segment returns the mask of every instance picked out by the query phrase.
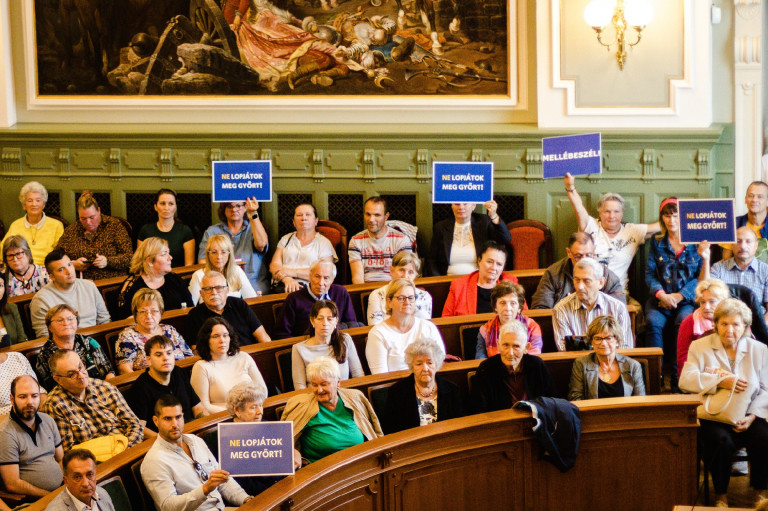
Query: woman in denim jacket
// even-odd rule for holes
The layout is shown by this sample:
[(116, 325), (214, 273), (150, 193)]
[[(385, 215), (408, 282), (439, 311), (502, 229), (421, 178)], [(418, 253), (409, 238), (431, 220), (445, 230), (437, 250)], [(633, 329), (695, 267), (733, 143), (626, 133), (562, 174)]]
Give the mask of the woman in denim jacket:
[(646, 344), (650, 347), (662, 347), (668, 371), (676, 381), (676, 340), (680, 323), (693, 312), (695, 305), (695, 290), (702, 267), (703, 260), (700, 254), (702, 250), (708, 250), (709, 246), (706, 242), (699, 245), (683, 245), (680, 241), (680, 224), (677, 198), (671, 197), (662, 201), (660, 208), (660, 220), (661, 232), (651, 239), (649, 255), (646, 268), (646, 282), (649, 288), (649, 296), (646, 306)]

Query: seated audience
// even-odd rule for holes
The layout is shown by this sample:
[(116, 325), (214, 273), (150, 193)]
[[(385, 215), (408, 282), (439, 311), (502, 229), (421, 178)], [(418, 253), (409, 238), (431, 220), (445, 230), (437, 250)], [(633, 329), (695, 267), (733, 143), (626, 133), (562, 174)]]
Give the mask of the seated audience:
[(762, 306), (761, 313), (766, 317), (766, 306), (768, 306), (768, 264), (756, 258), (757, 244), (757, 238), (755, 232), (748, 226), (737, 228), (736, 235), (736, 242), (733, 246), (733, 254), (731, 258), (722, 260), (712, 265), (708, 277), (705, 270), (705, 277), (717, 278), (727, 284), (739, 284), (748, 287), (754, 294)]
[(364, 222), (367, 230), (362, 231), (351, 238), (348, 249), (348, 257), (351, 270), (353, 284), (378, 281), (389, 281), (391, 277), (389, 271), (393, 257), (402, 250), (412, 250), (412, 243), (408, 236), (388, 226), (389, 211), (387, 202), (383, 197), (375, 196), (366, 200), (364, 204)]
[(248, 345), (257, 342), (271, 342), (270, 337), (253, 311), (243, 299), (228, 296), (228, 283), (223, 275), (214, 271), (210, 271), (203, 277), (201, 292), (202, 302), (193, 308), (187, 315), (187, 338), (196, 339), (199, 331), (205, 321), (214, 317), (226, 319), (231, 326), (238, 334), (238, 341), (240, 345)]
[(438, 329), (431, 321), (415, 317), (415, 288), (412, 282), (406, 279), (396, 279), (389, 284), (387, 294), (387, 311), (389, 318), (371, 328), (366, 344), (366, 357), (371, 373), (376, 374), (407, 369), (404, 356), (405, 348), (418, 339), (433, 341), (445, 356), (444, 342)]
[(2, 241), (3, 247), (11, 236), (22, 236), (31, 246), (32, 259), (36, 265), (42, 265), (47, 254), (53, 250), (64, 231), (64, 227), (61, 221), (47, 216), (44, 211), (48, 198), (48, 193), (45, 187), (38, 182), (32, 181), (25, 184), (21, 189), (19, 196), (19, 200), (25, 212), (24, 216), (11, 223)]
[(215, 413), (226, 409), (226, 397), (231, 388), (239, 382), (252, 382), (266, 393), (267, 389), (263, 378), (252, 357), (247, 353), (240, 351), (237, 333), (225, 318), (215, 317), (205, 321), (200, 329), (197, 339), (197, 351), (201, 359), (194, 364), (191, 375), (191, 384), (198, 396), (205, 409), (208, 413)]
[(17, 344), (26, 341), (27, 339), (17, 305), (8, 301), (7, 289), (2, 274), (0, 274), (0, 348)]
[(247, 276), (235, 259), (233, 246), (229, 237), (222, 234), (214, 234), (208, 240), (204, 268), (194, 272), (189, 283), (189, 292), (195, 305), (200, 303), (202, 279), (208, 271), (216, 271), (225, 276), (229, 286), (228, 296), (246, 299), (258, 296)]
[(153, 421), (158, 431), (158, 436), (145, 455), (140, 468), (142, 480), (156, 507), (159, 511), (195, 510), (202, 511), (223, 510), (227, 504), (240, 506), (252, 498), (226, 471), (219, 469), (219, 464), (202, 439), (195, 435), (183, 433), (185, 418), (181, 403), (173, 395), (166, 395), (158, 399), (154, 407)]
[(144, 428), (145, 437), (154, 437), (157, 429), (152, 420), (153, 410), (153, 405), (161, 395), (170, 394), (176, 397), (181, 402), (185, 420), (190, 421), (196, 418), (208, 415), (190, 383), (190, 377), (188, 373), (175, 365), (175, 346), (172, 340), (162, 335), (155, 335), (148, 340), (144, 346), (147, 353), (148, 367), (134, 382), (124, 394), (127, 402), (138, 418)]
[(46, 268), (52, 280), (36, 293), (30, 303), (31, 324), (37, 337), (42, 337), (48, 335), (48, 327), (46, 320), (48, 310), (55, 305), (66, 304), (78, 311), (79, 327), (84, 328), (110, 322), (110, 316), (101, 294), (95, 284), (89, 280), (76, 278), (73, 264), (69, 257), (61, 250), (57, 249), (46, 255)]
[(583, 258), (575, 264), (573, 278), (575, 292), (563, 299), (553, 308), (552, 319), (555, 340), (558, 350), (562, 351), (566, 349), (566, 337), (586, 337), (588, 326), (596, 317), (604, 315), (614, 316), (620, 324), (623, 332), (623, 343), (620, 348), (634, 348), (634, 340), (631, 323), (626, 305), (618, 300), (600, 291), (604, 284), (603, 266), (593, 258)]
[[(261, 422), (263, 414), (263, 405), (266, 395), (251, 383), (241, 383), (232, 388), (227, 397), (227, 410), (233, 417), (233, 422)], [(250, 495), (256, 496), (284, 477), (285, 476), (243, 476), (234, 478), (237, 483)], [(294, 468), (298, 470), (302, 466), (301, 454), (294, 448)]]
[(89, 376), (87, 369), (75, 351), (63, 349), (55, 352), (49, 361), (49, 368), (57, 385), (49, 394), (39, 410), (48, 414), (55, 420), (61, 433), (64, 450), (67, 451), (82, 443), (97, 437), (113, 435), (124, 435), (128, 440), (128, 447), (138, 444), (143, 438), (143, 429), (138, 419), (126, 402), (119, 390), (110, 383)]
[(307, 461), (311, 463), (339, 451), (383, 435), (378, 419), (370, 403), (359, 390), (339, 387), (340, 373), (337, 361), (327, 357), (319, 357), (307, 366), (307, 375), (310, 392), (303, 392), (289, 399), (282, 414), (281, 420), (294, 422), (294, 437), (295, 445)]
[(97, 485), (96, 474), (96, 459), (93, 453), (85, 449), (74, 449), (64, 454), (62, 459), (63, 475), (65, 489), (56, 496), (47, 507), (46, 511), (70, 511), (81, 510), (116, 511), (108, 492), (102, 487)]
[(714, 315), (717, 305), (724, 300), (730, 297), (730, 292), (728, 286), (718, 279), (705, 279), (698, 283), (695, 290), (695, 300), (699, 307), (682, 322), (678, 331), (677, 346), (677, 364), (678, 378), (687, 359), (690, 344), (695, 340), (708, 335), (714, 332)]
[(296, 231), (285, 235), (280, 239), (270, 264), (270, 271), (272, 275), (272, 286), (273, 292), (282, 293), (282, 292), (293, 293), (309, 283), (309, 267), (317, 260), (327, 260), (333, 263), (337, 262), (338, 258), (334, 248), (330, 241), (316, 230), (318, 222), (316, 208), (311, 204), (304, 203), (297, 206), (294, 213), (293, 222)]
[(407, 429), (430, 424), (437, 421), (446, 420), (463, 416), (464, 412), (460, 390), (456, 384), (437, 375), (443, 364), (443, 354), (434, 342), (418, 340), (405, 349), (405, 360), (411, 374), (395, 383), (387, 389), (387, 397), (383, 415), (381, 419), (382, 429), (386, 435)]
[[(611, 193), (604, 194), (598, 201), (597, 206), (599, 219), (592, 217), (584, 206), (582, 200), (575, 187), (575, 177), (568, 173), (564, 179), (566, 192), (574, 210), (578, 222), (579, 230), (591, 235), (595, 245), (595, 258), (600, 262), (606, 264), (610, 270), (620, 278), (627, 298), (626, 303), (629, 304), (633, 301), (628, 293), (628, 269), (640, 245), (644, 244), (645, 240), (661, 230), (658, 221), (651, 224), (635, 224), (622, 222), (625, 206), (624, 200), (619, 194)], [(635, 299), (633, 305), (640, 305)]]
[(516, 320), (524, 324), (527, 328), (529, 347), (528, 354), (537, 355), (542, 352), (543, 342), (541, 328), (534, 320), (522, 314), (522, 306), (525, 302), (525, 290), (521, 285), (506, 281), (500, 281), (493, 289), (491, 295), (491, 304), (497, 315), (480, 327), (478, 334), (475, 359), (484, 359), (498, 353), (498, 340), (500, 327), (509, 321)]
[(83, 279), (97, 280), (127, 275), (133, 251), (132, 243), (125, 226), (116, 218), (101, 214), (101, 209), (91, 193), (85, 190), (77, 201), (78, 222), (69, 225), (65, 230), (56, 247), (64, 251), (70, 258), (76, 271), (80, 272)]
[[(413, 283), (418, 276), (421, 264), (420, 260), (416, 254), (410, 251), (401, 251), (393, 258), (390, 273), (393, 280), (400, 279), (407, 279)], [(388, 285), (384, 285), (370, 293), (368, 300), (367, 317), (368, 325), (376, 325), (389, 317), (386, 311), (386, 294)], [(416, 317), (428, 320), (432, 318), (432, 297), (428, 292), (422, 289), (416, 288), (416, 300), (414, 304)]]
[(716, 505), (720, 507), (727, 507), (727, 491), (731, 474), (731, 466), (734, 453), (741, 447), (746, 447), (750, 469), (750, 485), (756, 490), (758, 499), (768, 497), (768, 434), (768, 347), (745, 334), (752, 321), (752, 314), (748, 307), (738, 300), (730, 298), (722, 301), (715, 310), (714, 319), (716, 332), (692, 342), (679, 381), (679, 387), (683, 392), (712, 394), (721, 389), (734, 389), (735, 393), (749, 396), (749, 403), (745, 417), (738, 419), (734, 425), (710, 420), (701, 419), (698, 434), (701, 455), (712, 476)]
[[(540, 280), (532, 299), (531, 309), (550, 309), (566, 296), (574, 292), (573, 279), (573, 266), (581, 259), (587, 257), (594, 258), (594, 243), (590, 234), (583, 232), (574, 232), (569, 238), (566, 250), (567, 257), (563, 258), (547, 268)], [(601, 291), (610, 296), (626, 303), (626, 297), (620, 279), (609, 269), (604, 264), (604, 271), (605, 283)]]
[(34, 264), (30, 248), (26, 240), (21, 236), (6, 236), (3, 246), (3, 262), (6, 269), (8, 294), (13, 297), (36, 292), (51, 280), (44, 266)]
[(498, 206), (496, 202), (492, 200), (484, 204), (488, 215), (474, 213), (476, 203), (455, 203), (451, 205), (454, 218), (440, 221), (434, 226), (430, 249), (430, 254), (426, 264), (426, 276), (457, 275), (466, 275), (478, 270), (476, 255), (489, 239), (506, 246), (511, 240), (511, 233), (497, 212)]
[[(695, 290), (703, 264), (709, 265), (709, 243), (683, 245), (680, 239), (680, 223), (677, 198), (672, 197), (662, 201), (659, 212), (661, 229), (660, 233), (651, 238), (649, 254), (646, 265), (646, 283), (649, 289), (649, 295), (645, 309), (646, 345), (650, 347), (662, 347), (664, 352), (664, 364), (672, 375), (671, 386), (675, 389), (677, 380), (676, 349), (678, 329), (683, 320), (693, 312), (694, 306)], [(702, 251), (706, 257), (702, 259)]]
[(135, 252), (131, 261), (130, 274), (123, 284), (118, 299), (118, 306), (120, 319), (130, 317), (130, 307), (133, 296), (138, 290), (147, 288), (156, 290), (162, 295), (166, 310), (173, 310), (193, 306), (192, 298), (189, 292), (187, 284), (171, 269), (171, 258), (167, 243), (163, 238), (147, 238)]
[(168, 339), (173, 348), (173, 354), (176, 360), (194, 356), (194, 354), (184, 339), (173, 326), (161, 323), (161, 317), (164, 311), (164, 301), (162, 296), (157, 290), (145, 288), (137, 291), (132, 300), (131, 307), (135, 325), (127, 327), (121, 331), (115, 345), (115, 360), (119, 373), (123, 374), (142, 369), (148, 367), (148, 354), (144, 348), (146, 342), (153, 336), (162, 336)]
[(269, 292), (267, 265), (264, 259), (268, 250), (268, 236), (258, 214), (259, 204), (255, 199), (248, 199), (244, 202), (228, 202), (220, 203), (218, 207), (218, 216), (221, 222), (208, 228), (203, 235), (198, 251), (198, 263), (204, 263), (209, 238), (216, 234), (222, 234), (229, 237), (234, 247), (234, 257), (245, 262), (244, 270), (255, 291), (265, 293)]
[(152, 237), (162, 238), (167, 242), (172, 261), (172, 267), (188, 266), (195, 264), (195, 240), (191, 229), (180, 221), (177, 216), (177, 195), (173, 190), (162, 188), (157, 193), (154, 208), (158, 215), (158, 222), (143, 225), (139, 231), (137, 239), (137, 250), (145, 240)]
[(306, 366), (320, 356), (333, 358), (339, 363), (341, 379), (346, 380), (352, 377), (359, 377), (364, 375), (354, 342), (348, 334), (339, 331), (338, 326), (339, 313), (334, 301), (320, 300), (315, 302), (310, 312), (310, 323), (313, 329), (313, 335), (305, 341), (292, 345), (292, 376), (294, 389), (302, 389), (307, 387)]
[(38, 354), (35, 368), (43, 386), (50, 389), (55, 386), (55, 376), (51, 373), (49, 362), (58, 350), (71, 350), (77, 354), (90, 377), (105, 380), (115, 376), (115, 371), (107, 355), (99, 343), (90, 337), (85, 336), (76, 332), (79, 327), (79, 315), (77, 310), (66, 304), (59, 304), (49, 309), (44, 320), (49, 332), (49, 337)]
[(512, 320), (501, 326), (498, 343), (498, 353), (481, 362), (472, 381), (471, 406), (476, 413), (480, 413), (511, 408), (517, 401), (535, 399), (539, 397), (554, 397), (554, 383), (546, 366), (540, 357), (526, 354), (529, 346), (526, 325), (516, 320)]
[(646, 395), (642, 365), (629, 357), (617, 353), (617, 348), (622, 342), (622, 328), (612, 316), (598, 316), (589, 326), (587, 333), (587, 342), (593, 348), (593, 352), (576, 359), (573, 364), (569, 387), (568, 400), (575, 400)]
[(336, 265), (327, 260), (317, 260), (310, 266), (309, 285), (302, 288), (288, 295), (280, 312), (277, 322), (275, 338), (280, 339), (308, 334), (310, 328), (309, 313), (316, 300), (332, 300), (339, 309), (340, 329), (362, 326), (358, 321), (350, 295), (345, 287), (333, 283), (337, 273)]
[[(477, 257), (479, 270), (464, 276), (453, 280), (450, 285), (449, 293), (442, 312), (442, 317), (479, 314), (493, 312), (490, 297), (492, 290), (499, 281), (509, 281), (515, 283), (519, 282), (514, 275), (503, 271), (507, 258), (507, 252), (505, 246), (489, 240), (481, 249)], [(523, 309), (527, 308), (524, 303)]]
[[(6, 415), (11, 411), (13, 403), (13, 394), (12, 390), (15, 379), (21, 376), (26, 375), (33, 378), (37, 381), (38, 377), (34, 371), (30, 363), (22, 353), (10, 351), (0, 352), (0, 416)], [(38, 391), (40, 398), (40, 402), (43, 402), (47, 396), (46, 390), (41, 387)]]
[(12, 401), (12, 409), (9, 416), (0, 422), (0, 476), (4, 489), (12, 493), (33, 497), (41, 497), (59, 487), (62, 481), (62, 473), (59, 464), (64, 454), (61, 442), (61, 437), (55, 422), (50, 416), (38, 412), (39, 406), (44, 394), (36, 379), (32, 376), (25, 374), (12, 379), (10, 386), (10, 397)]

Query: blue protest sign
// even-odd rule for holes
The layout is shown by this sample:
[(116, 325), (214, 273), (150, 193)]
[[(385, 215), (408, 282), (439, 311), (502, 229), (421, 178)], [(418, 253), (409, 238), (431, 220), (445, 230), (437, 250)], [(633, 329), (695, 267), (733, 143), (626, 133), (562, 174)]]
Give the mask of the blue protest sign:
[(294, 475), (293, 440), (293, 422), (289, 421), (277, 422), (218, 423), (219, 443), (219, 462), (220, 468), (235, 476)]
[(679, 210), (680, 232), (680, 239), (682, 243), (697, 243), (705, 240), (714, 243), (733, 243), (736, 239), (736, 231), (733, 199), (680, 199), (678, 204)]
[(270, 202), (272, 198), (272, 160), (255, 160), (253, 161), (214, 161), (212, 165), (212, 180), (213, 202), (240, 202), (254, 196), (258, 202)]
[(563, 177), (569, 172), (573, 175), (600, 174), (601, 170), (601, 133), (542, 138), (542, 154), (543, 178), (552, 178)]
[(433, 162), (433, 203), (483, 203), (493, 199), (493, 162)]

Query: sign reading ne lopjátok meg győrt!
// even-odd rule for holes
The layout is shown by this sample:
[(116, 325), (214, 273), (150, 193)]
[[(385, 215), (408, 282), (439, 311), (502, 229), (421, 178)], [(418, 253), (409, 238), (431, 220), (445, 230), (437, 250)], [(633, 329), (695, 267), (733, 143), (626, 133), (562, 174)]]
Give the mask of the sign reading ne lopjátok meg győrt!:
[(213, 202), (240, 202), (252, 197), (261, 202), (272, 202), (272, 160), (254, 160), (252, 161), (213, 161), (212, 166), (212, 180)]
[(218, 423), (219, 447), (219, 464), (222, 470), (226, 470), (232, 476), (263, 476), (290, 475), (294, 474), (293, 441), (293, 421), (279, 421), (277, 422), (256, 422)]
[(714, 243), (734, 243), (736, 239), (736, 231), (733, 199), (679, 199), (678, 204), (680, 228), (680, 239), (682, 243), (698, 243), (702, 241), (708, 241)]
[(574, 175), (601, 174), (601, 134), (597, 133), (587, 134), (542, 138), (542, 161), (544, 178), (552, 178), (563, 177), (568, 173)]
[(433, 203), (483, 203), (493, 199), (493, 162), (433, 162)]

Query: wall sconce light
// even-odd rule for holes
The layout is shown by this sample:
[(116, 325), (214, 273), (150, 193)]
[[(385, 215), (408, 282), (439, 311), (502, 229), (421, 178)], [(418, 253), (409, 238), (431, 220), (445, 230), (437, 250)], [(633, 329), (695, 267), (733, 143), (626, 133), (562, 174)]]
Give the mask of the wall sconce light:
[[(610, 51), (610, 45), (617, 44), (616, 59), (621, 70), (627, 57), (627, 47), (633, 47), (641, 41), (641, 32), (651, 20), (653, 15), (653, 10), (648, 0), (592, 0), (586, 7), (584, 11), (584, 19), (596, 32), (598, 42)], [(613, 26), (615, 31), (615, 39), (607, 43), (603, 40), (603, 32), (610, 22)], [(633, 43), (626, 40), (626, 33), (629, 27), (634, 28), (636, 39)]]

